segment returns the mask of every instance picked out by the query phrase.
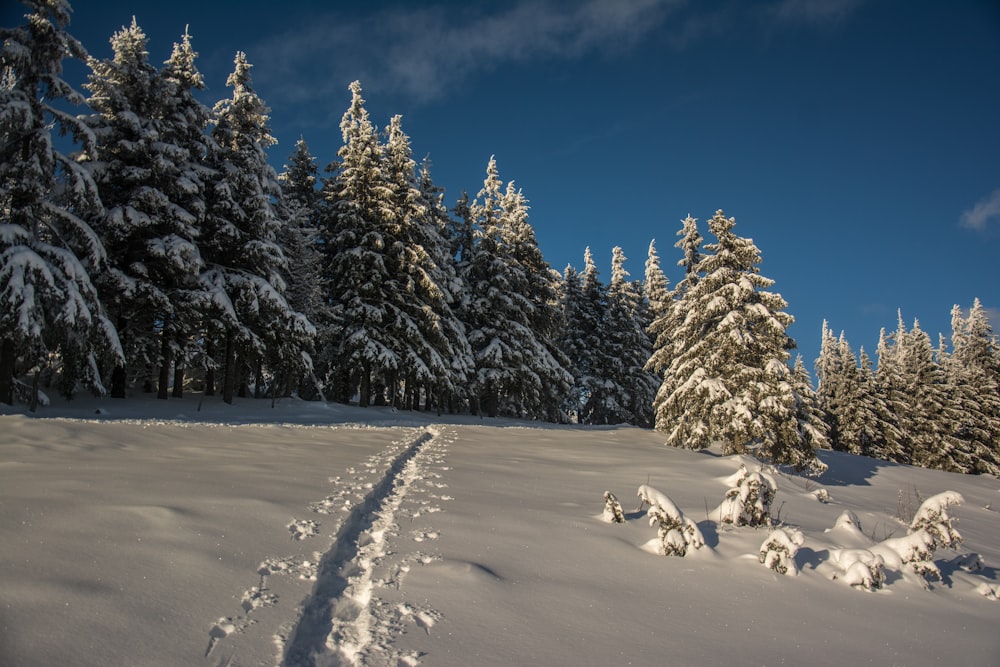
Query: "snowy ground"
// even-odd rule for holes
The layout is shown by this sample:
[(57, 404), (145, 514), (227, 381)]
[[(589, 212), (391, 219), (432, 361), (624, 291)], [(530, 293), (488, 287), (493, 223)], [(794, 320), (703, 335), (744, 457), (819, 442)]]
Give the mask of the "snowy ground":
[[(1000, 665), (1000, 481), (928, 471), (833, 453), (821, 455), (831, 468), (818, 482), (779, 472), (774, 514), (805, 536), (796, 558), (799, 576), (782, 576), (758, 563), (758, 552), (769, 530), (720, 526), (709, 519), (743, 459), (664, 448), (661, 435), (637, 429), (556, 427), (295, 402), (241, 401), (233, 407), (194, 398), (165, 401), (80, 400), (37, 413), (0, 415), (0, 665), (204, 665), (720, 665), (747, 664)], [(934, 559), (944, 578), (927, 586), (912, 571), (888, 569), (885, 587), (870, 593), (849, 585), (836, 558), (908, 530), (895, 516), (914, 512), (921, 499), (950, 489), (966, 500), (951, 511), (966, 542), (958, 551), (939, 550)], [(682, 558), (655, 554), (656, 532), (637, 508), (636, 489), (644, 483), (661, 490), (696, 524), (707, 544)], [(606, 489), (620, 497), (628, 521), (620, 526), (601, 521)], [(856, 513), (862, 528), (833, 527), (846, 509)], [(977, 553), (983, 567), (969, 571), (958, 566)]]

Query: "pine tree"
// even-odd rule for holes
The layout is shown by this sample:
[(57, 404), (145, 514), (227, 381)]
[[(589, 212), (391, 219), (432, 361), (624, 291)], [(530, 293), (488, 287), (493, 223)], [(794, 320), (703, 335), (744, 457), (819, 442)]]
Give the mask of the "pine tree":
[[(322, 343), (326, 350), (319, 350), (329, 362), (331, 376), (328, 380), (337, 399), (346, 403), (357, 391), (362, 408), (370, 405), (375, 392), (373, 387), (386, 384), (389, 377), (400, 370), (400, 360), (394, 348), (394, 337), (388, 328), (395, 316), (388, 305), (395, 302), (391, 296), (400, 277), (390, 273), (394, 263), (387, 256), (392, 249), (388, 229), (393, 210), (393, 192), (383, 173), (383, 145), (365, 107), (360, 83), (356, 81), (350, 85), (352, 101), (341, 122), (343, 144), (338, 153), (340, 160), (337, 170), (326, 183), (324, 193), (331, 210), (325, 225), (329, 295), (328, 299), (332, 305), (332, 324), (330, 338)], [(384, 401), (384, 391), (377, 398)]]
[(605, 323), (607, 312), (606, 288), (599, 279), (599, 273), (590, 248), (586, 247), (584, 258), (584, 270), (582, 276), (582, 299), (576, 324), (584, 350), (580, 365), (580, 373), (579, 380), (583, 402), (581, 408), (580, 423), (591, 424), (607, 424), (606, 379), (614, 360), (608, 358), (612, 354), (607, 348)]
[(901, 428), (909, 436), (913, 465), (956, 472), (966, 472), (971, 469), (972, 462), (967, 458), (954, 434), (954, 415), (949, 401), (945, 374), (935, 358), (935, 352), (929, 337), (920, 327), (916, 320), (910, 331), (906, 331), (900, 316), (896, 339), (896, 352), (902, 384), (902, 392), (908, 399), (901, 404), (901, 410), (898, 414)]
[(417, 181), (423, 213), (424, 237), (427, 241), (426, 251), (435, 270), (436, 279), (444, 298), (439, 305), (441, 321), (440, 327), (447, 344), (445, 353), (447, 366), (437, 382), (439, 411), (447, 405), (449, 411), (454, 412), (459, 402), (467, 398), (467, 386), (474, 373), (475, 366), (464, 325), (457, 314), (467, 289), (459, 274), (457, 252), (459, 245), (459, 237), (455, 225), (444, 203), (444, 190), (435, 185), (431, 177), (429, 159), (424, 158), (420, 167)]
[(894, 461), (902, 461), (906, 456), (903, 447), (904, 437), (898, 426), (898, 419), (890, 407), (873, 370), (872, 361), (862, 347), (859, 354), (859, 364), (858, 373), (860, 390), (857, 417), (861, 426), (858, 431), (860, 446), (862, 454), (883, 460)]
[(209, 207), (202, 244), (205, 267), (200, 279), (206, 297), (205, 306), (209, 309), (208, 336), (218, 341), (223, 354), (223, 400), (231, 404), (238, 383), (241, 395), (246, 389), (246, 381), (252, 369), (260, 383), (265, 365), (282, 369), (294, 365), (309, 367), (310, 360), (304, 352), (314, 329), (306, 318), (290, 308), (284, 296), (285, 284), (281, 274), (286, 262), (282, 249), (275, 241), (281, 224), (272, 201), (282, 196), (276, 173), (268, 164), (265, 149), (275, 143), (267, 126), (269, 109), (251, 87), (250, 66), (244, 53), (238, 52), (234, 61), (234, 69), (226, 84), (234, 89), (231, 98), (217, 102), (212, 136), (217, 148), (209, 159), (217, 175), (211, 186)]
[(828, 426), (822, 410), (819, 406), (818, 398), (812, 387), (812, 383), (801, 356), (797, 355), (793, 366), (792, 379), (793, 388), (796, 398), (796, 419), (798, 423), (798, 429), (807, 445), (813, 449), (829, 449), (831, 445), (828, 435)]
[(678, 261), (678, 266), (684, 268), (684, 277), (675, 287), (673, 295), (675, 299), (679, 299), (696, 284), (699, 278), (699, 267), (702, 257), (701, 251), (704, 240), (698, 228), (697, 219), (689, 215), (682, 221), (682, 227), (676, 234), (681, 237), (674, 245), (683, 252), (683, 258)]
[(617, 409), (610, 411), (609, 423), (627, 422), (644, 427), (651, 427), (653, 423), (652, 405), (660, 382), (656, 375), (645, 370), (645, 365), (651, 355), (651, 344), (646, 331), (647, 317), (639, 283), (627, 280), (629, 275), (624, 266), (626, 259), (621, 247), (614, 247), (612, 261), (612, 273), (607, 295), (607, 316), (603, 327), (609, 341), (607, 349), (616, 360), (613, 375), (607, 379), (611, 382)]
[[(323, 256), (319, 248), (319, 223), (320, 193), (318, 189), (318, 168), (305, 140), (300, 139), (278, 179), (282, 190), (282, 214), (283, 224), (277, 234), (277, 239), (288, 261), (282, 273), (286, 284), (286, 299), (291, 309), (306, 316), (317, 329), (316, 339), (322, 339), (330, 321), (329, 308), (324, 296), (326, 291), (323, 280)], [(298, 378), (290, 368), (285, 371), (287, 393), (296, 388), (300, 396), (311, 398), (319, 388), (312, 373), (303, 368)], [(310, 357), (314, 356), (313, 346), (309, 346)]]
[(643, 296), (647, 305), (647, 315), (649, 319), (647, 329), (654, 322), (666, 316), (672, 302), (669, 286), (669, 282), (662, 271), (660, 260), (655, 245), (655, 240), (651, 240), (648, 250), (642, 287)]
[(788, 351), (795, 345), (785, 332), (793, 318), (782, 310), (788, 305), (779, 295), (766, 291), (774, 282), (759, 274), (760, 252), (751, 240), (736, 236), (732, 231), (735, 221), (718, 211), (708, 225), (717, 242), (706, 246), (708, 253), (691, 273), (704, 276), (688, 287), (674, 307), (679, 324), (672, 332), (674, 336), (674, 357), (655, 400), (656, 426), (667, 433), (667, 444), (699, 449), (721, 440), (724, 453), (753, 453), (764, 460), (817, 470), (822, 467), (799, 428)]
[(473, 390), (476, 397), (474, 409), (496, 417), (500, 412), (552, 420), (559, 419), (559, 409), (573, 379), (563, 365), (568, 363), (555, 345), (561, 332), (555, 277), (542, 257), (527, 218), (527, 203), (522, 194), (511, 186), (504, 189), (498, 174), (495, 158), (490, 159), (483, 188), (470, 206), (470, 215), (476, 224), (474, 244), (468, 261), (462, 261), (463, 276), (468, 290), (461, 312), (476, 365)]
[(980, 302), (976, 299), (967, 319), (962, 317), (961, 309), (956, 305), (952, 311), (952, 354), (943, 356), (942, 362), (950, 394), (950, 399), (955, 416), (955, 435), (961, 444), (961, 448), (971, 463), (971, 472), (1000, 475), (1000, 395), (994, 373), (996, 366), (997, 344)]
[[(0, 215), (4, 221), (0, 230), (0, 402), (13, 403), (16, 374), (34, 369), (37, 389), (38, 372), (52, 354), (61, 360), (61, 391), (69, 397), (81, 382), (103, 393), (97, 358), (104, 353), (117, 360), (123, 357), (115, 327), (106, 317), (91, 277), (105, 268), (106, 250), (87, 220), (102, 210), (96, 185), (78, 162), (96, 154), (94, 135), (73, 115), (52, 105), (58, 99), (77, 106), (84, 98), (62, 79), (62, 62), (65, 56), (86, 60), (84, 47), (66, 31), (72, 11), (65, 0), (27, 0), (27, 23), (16, 28), (0, 28), (0, 67)], [(52, 128), (84, 145), (78, 161), (58, 152), (53, 143)]]
[[(703, 238), (698, 228), (697, 220), (689, 215), (682, 221), (682, 226), (677, 235), (683, 237), (674, 245), (683, 252), (683, 257), (677, 264), (685, 269), (684, 277), (666, 297), (659, 293), (655, 294), (656, 303), (651, 300), (651, 304), (655, 312), (647, 330), (652, 342), (652, 352), (645, 368), (661, 377), (663, 382), (660, 391), (664, 391), (663, 384), (672, 382), (674, 378), (662, 377), (673, 361), (674, 349), (674, 330), (681, 325), (680, 316), (675, 304), (699, 281), (698, 267), (700, 263)], [(647, 283), (652, 279), (655, 290), (662, 272), (659, 267), (659, 259), (655, 252), (651, 243), (647, 264)]]
[(408, 408), (416, 407), (423, 387), (427, 407), (432, 406), (435, 397), (456, 394), (466, 382), (471, 358), (463, 326), (452, 311), (458, 286), (445, 232), (446, 213), (443, 212), (426, 163), (422, 172), (423, 182), (418, 181), (415, 163), (412, 158), (409, 137), (402, 131), (401, 116), (391, 118), (384, 153), (384, 174), (390, 190), (392, 203), (387, 226), (387, 245), (390, 274), (396, 277), (396, 291), (388, 294), (393, 317), (389, 327), (394, 338), (393, 347), (399, 361), (399, 379), (404, 382), (403, 405)]
[(134, 376), (147, 376), (154, 367), (159, 369), (159, 398), (167, 398), (170, 368), (175, 359), (182, 368), (188, 340), (193, 338), (192, 292), (203, 263), (196, 239), (205, 211), (204, 187), (199, 169), (206, 147), (202, 132), (208, 117), (207, 109), (195, 100), (190, 89), (201, 87), (201, 79), (193, 65), (194, 54), (187, 34), (182, 45), (177, 45), (162, 75), (148, 61), (147, 36), (134, 21), (112, 36), (113, 58), (101, 61), (90, 59), (89, 104), (96, 114), (87, 120), (98, 140), (99, 159), (86, 164), (98, 186), (106, 211), (93, 221), (108, 250), (110, 267), (97, 278), (110, 312), (116, 319), (126, 354), (125, 363), (115, 365), (111, 396), (125, 398), (130, 369)]
[(899, 327), (895, 333), (890, 336), (884, 328), (880, 331), (879, 343), (876, 351), (878, 362), (874, 376), (877, 395), (883, 398), (885, 408), (896, 427), (893, 432), (887, 433), (881, 458), (894, 462), (908, 464), (913, 462), (913, 445), (907, 422), (904, 418), (908, 411), (908, 402), (903, 375), (902, 355), (898, 343), (905, 334), (905, 328), (900, 317)]
[(583, 298), (582, 284), (580, 275), (572, 265), (567, 265), (564, 271), (560, 289), (560, 303), (565, 324), (558, 346), (567, 360), (567, 370), (573, 377), (573, 383), (567, 395), (562, 410), (573, 419), (580, 421), (580, 413), (582, 402), (582, 391), (581, 378), (587, 362), (587, 349), (586, 337), (587, 333), (581, 324), (582, 320)]

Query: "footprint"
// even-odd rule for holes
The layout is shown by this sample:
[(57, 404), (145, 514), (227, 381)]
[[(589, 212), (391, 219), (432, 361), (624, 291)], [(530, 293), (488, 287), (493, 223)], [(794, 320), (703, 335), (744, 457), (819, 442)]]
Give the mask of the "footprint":
[(293, 539), (300, 541), (319, 534), (319, 524), (311, 520), (292, 520), (287, 527)]

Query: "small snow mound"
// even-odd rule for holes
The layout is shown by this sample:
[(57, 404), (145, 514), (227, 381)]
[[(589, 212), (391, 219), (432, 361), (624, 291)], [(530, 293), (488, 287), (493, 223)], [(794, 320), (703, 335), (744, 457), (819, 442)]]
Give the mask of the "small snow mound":
[(815, 490), (812, 494), (816, 499), (818, 501), (825, 504), (831, 502), (832, 498), (826, 488), (820, 488)]
[(845, 529), (861, 533), (862, 529), (860, 520), (856, 513), (850, 510), (844, 510), (838, 517), (834, 525), (834, 529)]
[(881, 555), (870, 550), (864, 549), (843, 549), (831, 551), (832, 560), (842, 568), (844, 573), (840, 578), (851, 587), (860, 587), (867, 591), (880, 589), (885, 581), (884, 569), (887, 564)]
[(793, 576), (797, 575), (799, 571), (795, 559), (799, 547), (804, 544), (804, 535), (799, 529), (782, 527), (772, 531), (761, 546), (759, 552), (759, 562), (769, 568), (781, 574)]
[(975, 588), (976, 592), (988, 599), (996, 601), (996, 600), (1000, 599), (1000, 592), (988, 583), (982, 582)]

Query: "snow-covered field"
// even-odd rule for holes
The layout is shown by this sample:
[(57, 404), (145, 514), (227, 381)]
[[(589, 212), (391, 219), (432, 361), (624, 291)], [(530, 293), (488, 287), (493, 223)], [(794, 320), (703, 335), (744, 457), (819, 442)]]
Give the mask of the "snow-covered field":
[[(818, 481), (774, 471), (779, 490), (771, 514), (803, 533), (791, 577), (762, 566), (757, 555), (770, 530), (717, 524), (711, 520), (741, 462), (758, 471), (750, 460), (664, 448), (660, 434), (632, 428), (576, 428), (296, 402), (240, 401), (233, 407), (196, 397), (178, 400), (79, 400), (28, 416), (9, 411), (0, 420), (0, 664), (21, 666), (212, 665), (748, 665), (753, 664), (1000, 665), (1000, 481), (931, 471), (828, 452), (821, 455), (831, 469)], [(885, 568), (885, 586), (870, 592), (851, 585), (843, 564), (885, 538), (907, 536), (907, 527), (896, 516), (915, 513), (920, 500), (947, 490), (961, 493), (964, 503), (948, 509), (965, 541), (958, 551), (942, 548), (933, 558), (943, 577), (927, 586), (908, 566)], [(656, 555), (657, 535), (635, 497), (640, 484), (661, 491), (696, 525), (706, 544), (681, 558)], [(608, 489), (621, 500), (627, 522), (612, 525), (601, 518)], [(837, 522), (849, 509), (861, 527)]]

